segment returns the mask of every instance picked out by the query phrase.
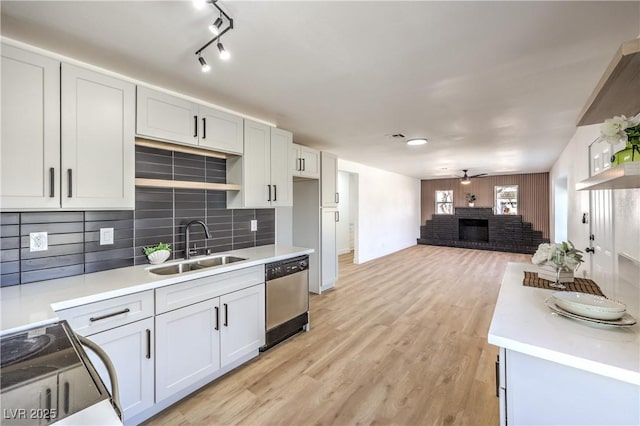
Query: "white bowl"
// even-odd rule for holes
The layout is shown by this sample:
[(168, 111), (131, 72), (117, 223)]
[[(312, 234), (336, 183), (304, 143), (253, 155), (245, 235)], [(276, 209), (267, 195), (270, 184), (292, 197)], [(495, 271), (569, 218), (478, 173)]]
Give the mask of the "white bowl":
[(159, 250), (147, 255), (150, 263), (154, 265), (161, 264), (164, 262), (168, 259), (170, 255), (170, 251), (166, 250)]
[(626, 305), (606, 298), (605, 297), (577, 292), (555, 292), (553, 296), (554, 303), (559, 307), (569, 312), (586, 317), (591, 318), (605, 320), (616, 320), (622, 317), (625, 313), (626, 309)]

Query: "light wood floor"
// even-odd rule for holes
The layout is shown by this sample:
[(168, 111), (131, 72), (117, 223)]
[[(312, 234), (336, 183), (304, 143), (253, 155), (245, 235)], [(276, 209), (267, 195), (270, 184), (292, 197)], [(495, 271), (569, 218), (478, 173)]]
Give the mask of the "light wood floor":
[(494, 367), (497, 349), (487, 344), (487, 333), (505, 266), (509, 261), (528, 262), (531, 257), (524, 255), (428, 246), (417, 246), (361, 265), (353, 265), (351, 255), (340, 256), (340, 278), (335, 289), (311, 298), (311, 331), (298, 335), (164, 411), (150, 421), (151, 425), (239, 424), (244, 425), (344, 425), (367, 424), (394, 425), (498, 425), (498, 402), (495, 396)]

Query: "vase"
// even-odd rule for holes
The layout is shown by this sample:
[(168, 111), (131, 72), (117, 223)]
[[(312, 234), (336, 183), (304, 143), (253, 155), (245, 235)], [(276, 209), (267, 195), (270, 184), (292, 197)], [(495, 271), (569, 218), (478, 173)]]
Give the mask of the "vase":
[(166, 250), (159, 250), (147, 255), (149, 261), (152, 265), (156, 265), (160, 264), (164, 262), (168, 259), (170, 255), (170, 251)]
[(640, 146), (637, 144), (633, 144), (627, 141), (626, 148), (615, 153), (611, 158), (612, 166), (616, 166), (628, 162), (636, 162), (640, 161)]
[(474, 207), (475, 203), (471, 202), (469, 202), (468, 205), (470, 207)]

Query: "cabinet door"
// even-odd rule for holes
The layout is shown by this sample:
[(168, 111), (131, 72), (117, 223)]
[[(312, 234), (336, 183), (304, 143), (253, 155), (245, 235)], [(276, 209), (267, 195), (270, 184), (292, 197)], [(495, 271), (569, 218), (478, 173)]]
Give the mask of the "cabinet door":
[(244, 123), (244, 151), (242, 163), (243, 168), (242, 172), (244, 178), (242, 184), (242, 191), (244, 194), (244, 207), (270, 207), (271, 195), (270, 184), (270, 127), (261, 123), (245, 120)]
[(339, 212), (335, 209), (330, 209), (322, 208), (322, 215), (321, 244), (321, 290), (325, 290), (334, 286), (337, 279), (338, 273), (337, 240), (336, 229), (337, 231), (337, 222), (339, 219)]
[(62, 167), (62, 206), (67, 208), (90, 209), (133, 209), (135, 188), (134, 179), (135, 156), (134, 149), (135, 86), (131, 83), (75, 66), (63, 63), (61, 78), (61, 103), (62, 119), (61, 123)]
[(259, 348), (265, 344), (265, 291), (264, 284), (255, 286), (224, 295), (220, 297), (221, 313), (221, 320), (222, 324), (220, 334), (221, 366), (225, 366), (246, 355), (257, 352)]
[[(302, 160), (302, 169), (301, 176), (312, 178), (320, 178), (320, 154), (318, 150), (302, 146), (300, 148), (300, 156)], [(337, 163), (336, 165), (336, 171), (337, 169)]]
[(137, 86), (137, 106), (136, 133), (149, 138), (192, 145), (198, 145), (198, 119), (199, 109), (198, 104), (141, 86)]
[(206, 107), (199, 106), (200, 135), (199, 145), (205, 148), (209, 148), (217, 151), (241, 155), (243, 154), (243, 141), (244, 137), (243, 120), (241, 117)]
[(337, 207), (339, 200), (339, 195), (337, 191), (337, 156), (326, 152), (321, 152), (321, 203), (322, 207)]
[(0, 168), (1, 174), (0, 205), (5, 209), (60, 208), (60, 62), (46, 57), (2, 44), (1, 67), (1, 121)]
[(290, 159), (292, 142), (292, 133), (281, 129), (271, 128), (271, 145), (270, 149), (271, 161), (271, 181), (272, 189), (271, 206), (275, 207), (280, 206), (293, 206), (292, 195), (293, 190), (292, 183), (292, 174), (289, 166), (291, 163)]
[[(100, 346), (107, 354), (115, 367), (120, 393), (120, 401), (125, 419), (130, 418), (154, 405), (154, 357), (155, 359), (153, 340), (155, 336), (153, 318), (146, 319), (88, 336), (88, 338)], [(108, 390), (111, 391), (111, 384), (107, 371), (102, 362), (91, 350), (86, 351)]]
[(215, 298), (156, 316), (156, 400), (159, 402), (215, 372), (220, 368), (220, 345), (219, 298)]
[(302, 169), (302, 164), (300, 154), (300, 150), (301, 146), (294, 143), (292, 143), (289, 157), (290, 165), (289, 167), (293, 176), (300, 176)]

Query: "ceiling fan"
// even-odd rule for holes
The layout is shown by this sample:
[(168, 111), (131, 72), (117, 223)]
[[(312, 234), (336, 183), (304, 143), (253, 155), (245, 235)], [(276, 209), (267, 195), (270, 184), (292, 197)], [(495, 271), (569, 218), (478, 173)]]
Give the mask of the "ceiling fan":
[(464, 174), (461, 178), (461, 184), (470, 184), (472, 178), (481, 177), (488, 175), (486, 174), (488, 173), (483, 173), (470, 176), (468, 174), (468, 169), (463, 169), (461, 170), (465, 173)]

